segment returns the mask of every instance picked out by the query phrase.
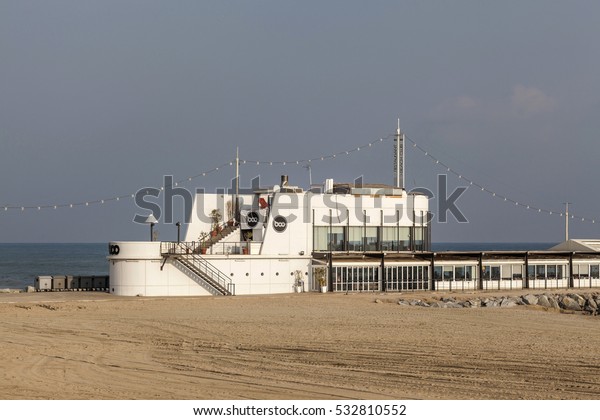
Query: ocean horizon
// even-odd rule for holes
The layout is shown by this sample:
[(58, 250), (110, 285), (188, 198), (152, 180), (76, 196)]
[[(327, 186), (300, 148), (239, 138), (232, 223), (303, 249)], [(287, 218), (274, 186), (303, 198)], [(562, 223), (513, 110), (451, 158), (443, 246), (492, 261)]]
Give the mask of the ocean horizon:
[[(21, 289), (34, 284), (35, 278), (42, 275), (64, 275), (83, 276), (108, 275), (109, 270), (107, 258), (108, 254), (108, 243), (0, 243), (0, 289)], [(492, 242), (440, 242), (432, 244), (432, 251), (478, 251), (547, 250), (557, 243), (539, 242), (514, 242), (510, 243)]]

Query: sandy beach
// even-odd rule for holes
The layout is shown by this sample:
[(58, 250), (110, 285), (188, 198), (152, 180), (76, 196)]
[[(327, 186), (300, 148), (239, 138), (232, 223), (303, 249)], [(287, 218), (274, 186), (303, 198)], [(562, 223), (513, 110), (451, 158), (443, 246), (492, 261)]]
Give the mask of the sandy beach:
[(458, 309), (411, 307), (396, 304), (400, 297), (415, 296), (429, 297), (433, 294), (291, 294), (287, 295), (186, 298), (124, 298), (101, 293), (68, 293), (0, 294), (0, 357), (3, 362), (0, 385), (0, 399), (567, 399), (596, 399), (600, 397), (600, 318), (531, 307)]

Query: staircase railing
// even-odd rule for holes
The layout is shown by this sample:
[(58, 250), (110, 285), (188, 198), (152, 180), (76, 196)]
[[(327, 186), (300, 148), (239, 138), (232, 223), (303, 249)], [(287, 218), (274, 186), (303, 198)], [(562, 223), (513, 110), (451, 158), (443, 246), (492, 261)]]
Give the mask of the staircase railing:
[(239, 225), (230, 225), (229, 223), (225, 223), (220, 225), (216, 229), (209, 233), (207, 233), (200, 237), (198, 243), (199, 249), (206, 249), (210, 248), (229, 235), (234, 232), (239, 228)]
[(216, 267), (198, 254), (194, 252), (194, 243), (186, 242), (161, 242), (161, 254), (165, 257), (172, 257), (178, 260), (184, 264), (188, 263), (196, 270), (198, 275), (211, 284), (216, 289), (224, 295), (235, 295), (235, 284), (231, 282), (230, 278)]

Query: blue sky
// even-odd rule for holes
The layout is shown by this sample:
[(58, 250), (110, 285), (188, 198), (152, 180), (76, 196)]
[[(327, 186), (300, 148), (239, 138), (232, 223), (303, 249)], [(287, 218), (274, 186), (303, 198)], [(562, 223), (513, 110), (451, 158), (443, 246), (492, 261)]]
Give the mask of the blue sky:
[[(406, 134), (443, 163), (494, 192), (539, 208), (562, 211), (564, 201), (572, 201), (572, 212), (581, 217), (571, 223), (571, 237), (600, 237), (600, 200), (597, 183), (600, 122), (600, 3), (593, 1), (521, 1), (517, 2), (445, 1), (303, 1), (101, 1), (1, 1), (0, 11), (0, 206), (78, 203), (132, 193), (145, 186), (161, 186), (163, 174), (185, 179), (233, 159), (238, 145), (242, 160), (296, 160), (344, 151), (394, 133), (398, 116)], [(96, 242), (146, 239), (148, 228), (131, 222), (137, 211), (132, 199), (53, 210), (0, 210), (0, 242)], [(471, 187), (457, 202), (470, 223), (435, 223), (434, 241), (561, 241), (564, 235), (564, 219), (512, 205)], [(314, 183), (329, 177), (348, 182), (362, 175), (367, 182), (393, 182), (391, 143), (386, 142), (363, 152), (311, 165)], [(413, 147), (407, 151), (407, 186), (436, 189), (437, 174), (445, 171)], [(242, 183), (260, 174), (265, 184), (277, 183), (281, 173), (289, 173), (291, 183), (306, 186), (309, 174), (302, 167), (245, 166), (241, 168)], [(234, 170), (223, 170), (185, 184), (187, 188), (227, 186)], [(159, 225), (161, 240), (175, 238), (175, 225)], [(465, 182), (450, 174), (451, 189)], [(596, 225), (580, 218), (598, 219)]]

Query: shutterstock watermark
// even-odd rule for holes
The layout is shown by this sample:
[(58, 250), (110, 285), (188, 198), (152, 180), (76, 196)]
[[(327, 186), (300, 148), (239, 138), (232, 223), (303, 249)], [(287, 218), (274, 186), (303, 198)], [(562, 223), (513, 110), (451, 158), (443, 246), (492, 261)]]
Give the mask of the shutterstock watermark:
[[(156, 219), (165, 224), (175, 224), (175, 200), (181, 200), (183, 206), (182, 213), (178, 214), (180, 220), (187, 224), (195, 218), (201, 222), (210, 223), (214, 221), (213, 209), (228, 210), (235, 217), (236, 178), (232, 179), (229, 188), (215, 188), (214, 193), (217, 201), (210, 199), (211, 210), (206, 208), (207, 192), (203, 187), (192, 190), (174, 185), (173, 175), (164, 175), (163, 180), (163, 188), (148, 187), (139, 189), (135, 195), (135, 204), (143, 213), (134, 215), (133, 222), (145, 225), (149, 213), (153, 214)], [(330, 211), (323, 214), (320, 222), (342, 224), (353, 214), (355, 218), (369, 222), (368, 210), (381, 209), (390, 187), (373, 188), (363, 183), (363, 177), (357, 177), (352, 185), (337, 186), (341, 194), (351, 194), (351, 188), (368, 188), (368, 194), (362, 195), (356, 194), (351, 206), (347, 206), (336, 194), (329, 194), (321, 189), (311, 189), (311, 194), (273, 194), (269, 203), (259, 202), (260, 206), (269, 207), (272, 217), (278, 216), (281, 211), (285, 214), (288, 224), (298, 219), (310, 223), (312, 216), (312, 204), (318, 202)], [(469, 187), (461, 186), (454, 188), (450, 195), (446, 174), (437, 174), (437, 193), (426, 188), (416, 188), (409, 191), (409, 195), (426, 196), (430, 204), (433, 199), (435, 203), (435, 211), (431, 211), (432, 205), (428, 205), (429, 211), (422, 215), (408, 209), (401, 203), (395, 205), (393, 213), (389, 212), (383, 216), (383, 223), (393, 223), (405, 216), (416, 223), (429, 222), (447, 223), (449, 214), (460, 224), (469, 222), (457, 203)], [(251, 180), (250, 187), (239, 187), (237, 207), (240, 212), (252, 212), (256, 206), (254, 199), (256, 191), (260, 190), (260, 177), (256, 177)], [(194, 215), (194, 195), (197, 199)], [(277, 186), (271, 190), (277, 192)]]

